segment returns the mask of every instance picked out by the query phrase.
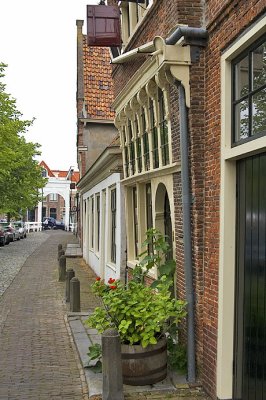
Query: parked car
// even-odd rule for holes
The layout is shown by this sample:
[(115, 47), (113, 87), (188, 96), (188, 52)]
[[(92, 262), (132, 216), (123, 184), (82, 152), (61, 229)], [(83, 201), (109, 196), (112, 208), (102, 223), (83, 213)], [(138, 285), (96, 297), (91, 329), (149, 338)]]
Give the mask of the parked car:
[(14, 225), (18, 231), (21, 239), (26, 238), (27, 234), (25, 223), (22, 221), (17, 221), (13, 223), (15, 224)]
[(0, 246), (2, 246), (6, 245), (10, 243), (9, 235), (8, 232), (7, 232), (2, 224), (0, 224)]
[(43, 220), (43, 227), (45, 230), (48, 229), (54, 229), (56, 225), (56, 221), (55, 218), (51, 217), (45, 217)]
[(9, 238), (9, 242), (12, 242), (16, 240), (20, 240), (20, 235), (18, 231), (15, 227), (13, 223), (9, 222), (11, 223), (2, 223), (2, 225), (4, 228), (4, 229), (8, 234)]
[(56, 220), (56, 224), (54, 228), (57, 229), (65, 230), (65, 225), (63, 221), (60, 221)]

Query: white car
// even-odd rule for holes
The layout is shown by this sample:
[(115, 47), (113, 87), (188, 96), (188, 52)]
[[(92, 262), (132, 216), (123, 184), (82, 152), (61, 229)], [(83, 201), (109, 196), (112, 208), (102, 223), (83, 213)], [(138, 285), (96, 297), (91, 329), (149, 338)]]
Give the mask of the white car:
[(20, 238), (21, 239), (26, 238), (27, 235), (26, 230), (25, 223), (22, 221), (17, 221), (13, 223), (15, 224), (14, 225), (19, 234)]

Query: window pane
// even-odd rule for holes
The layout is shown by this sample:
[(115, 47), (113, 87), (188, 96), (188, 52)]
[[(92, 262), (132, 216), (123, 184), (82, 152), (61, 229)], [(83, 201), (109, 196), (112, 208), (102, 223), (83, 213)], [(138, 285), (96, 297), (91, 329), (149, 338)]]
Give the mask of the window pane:
[(152, 131), (153, 143), (153, 163), (154, 168), (158, 168), (159, 166), (159, 161), (158, 144), (158, 136), (157, 129), (155, 126)]
[(141, 139), (142, 138), (138, 137), (136, 142), (137, 146), (137, 151), (138, 167), (138, 171), (139, 173), (142, 172), (142, 160), (141, 143)]
[(235, 142), (239, 141), (239, 140), (247, 138), (249, 135), (249, 115), (248, 100), (245, 100), (240, 103), (236, 105), (235, 106), (235, 113), (234, 111), (235, 117)]
[(114, 264), (116, 261), (116, 191), (115, 189), (111, 191), (111, 260)]
[(263, 43), (263, 44), (252, 52), (252, 66), (253, 72), (253, 90), (254, 90), (260, 87), (266, 83), (266, 43)]
[(148, 133), (146, 132), (144, 132), (143, 138), (144, 152), (144, 156), (145, 170), (148, 171), (150, 167), (149, 158), (149, 148)]
[(136, 187), (134, 187), (132, 192), (133, 198), (133, 208), (134, 226), (135, 252), (135, 258), (137, 258), (138, 254), (138, 217), (137, 200), (137, 191)]
[(266, 131), (266, 89), (263, 90), (255, 94), (252, 98), (252, 135), (256, 135), (258, 134), (265, 133)]
[(245, 57), (245, 58), (235, 65), (234, 70), (235, 88), (234, 99), (237, 100), (248, 94), (249, 88), (248, 81), (249, 83), (249, 69), (248, 56)]

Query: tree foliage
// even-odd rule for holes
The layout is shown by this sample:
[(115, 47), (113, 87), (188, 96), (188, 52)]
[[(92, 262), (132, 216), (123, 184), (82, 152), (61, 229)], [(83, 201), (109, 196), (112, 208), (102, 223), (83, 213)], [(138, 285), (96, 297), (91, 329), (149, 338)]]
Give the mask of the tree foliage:
[(40, 189), (45, 186), (46, 181), (41, 174), (41, 169), (35, 157), (40, 154), (39, 149), (40, 145), (36, 143), (27, 142), (24, 135), (26, 134), (28, 127), (32, 125), (33, 121), (21, 119), (22, 115), (16, 108), (16, 100), (5, 92), (5, 84), (1, 81), (5, 75), (6, 64), (0, 63), (0, 213), (8, 213), (15, 215), (35, 206), (40, 199)]

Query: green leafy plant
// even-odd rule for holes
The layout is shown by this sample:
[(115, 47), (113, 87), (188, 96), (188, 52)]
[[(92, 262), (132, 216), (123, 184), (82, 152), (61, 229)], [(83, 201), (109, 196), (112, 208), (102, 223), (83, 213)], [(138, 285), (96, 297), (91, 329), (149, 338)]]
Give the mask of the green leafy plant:
[(106, 284), (101, 280), (96, 281), (93, 286), (93, 292), (102, 298), (103, 307), (97, 307), (87, 321), (88, 326), (98, 329), (99, 333), (103, 333), (107, 328), (116, 328), (120, 335), (122, 342), (130, 344), (141, 344), (144, 348), (150, 344), (156, 344), (160, 337), (170, 330), (172, 325), (177, 325), (185, 315), (185, 305), (183, 301), (172, 298), (169, 289), (169, 284), (163, 276), (161, 282), (158, 284), (156, 289), (138, 282), (130, 281), (127, 288), (119, 281), (110, 282)]
[(142, 245), (146, 250), (139, 255), (139, 263), (135, 267), (133, 271), (133, 280), (143, 283), (145, 282), (145, 278), (149, 273), (152, 268), (156, 268), (159, 276), (158, 279), (153, 282), (151, 286), (156, 287), (161, 281), (162, 276), (169, 283), (169, 287), (173, 285), (173, 281), (176, 265), (174, 259), (168, 259), (167, 255), (171, 251), (170, 246), (166, 239), (166, 236), (162, 235), (162, 233), (154, 228), (149, 228), (146, 233), (146, 239)]
[[(102, 372), (102, 349), (100, 344), (96, 343), (95, 343), (90, 346), (89, 347), (89, 351), (87, 354), (89, 357), (89, 362), (87, 366), (86, 364), (86, 368), (90, 368), (93, 372), (98, 373)], [(93, 360), (97, 360), (95, 364), (93, 365), (89, 365), (90, 361), (95, 361)]]
[[(96, 328), (100, 334), (109, 328), (115, 328), (119, 333), (121, 338), (121, 342), (129, 344), (141, 344), (144, 348), (151, 344), (156, 344), (159, 339), (168, 332), (177, 332), (178, 325), (181, 320), (186, 314), (186, 302), (173, 298), (171, 288), (173, 284), (173, 262), (165, 262), (166, 257), (169, 247), (163, 235), (155, 229), (147, 230), (147, 238), (143, 245), (149, 248), (152, 246), (152, 254), (147, 249), (140, 257), (140, 264), (134, 269), (133, 278), (126, 287), (120, 280), (109, 279), (107, 284), (98, 277), (92, 287), (93, 292), (102, 299), (102, 306), (95, 309), (91, 316), (87, 319), (86, 323), (89, 327)], [(157, 267), (159, 272), (159, 277), (155, 284), (147, 287), (144, 283), (145, 277), (152, 267)]]

